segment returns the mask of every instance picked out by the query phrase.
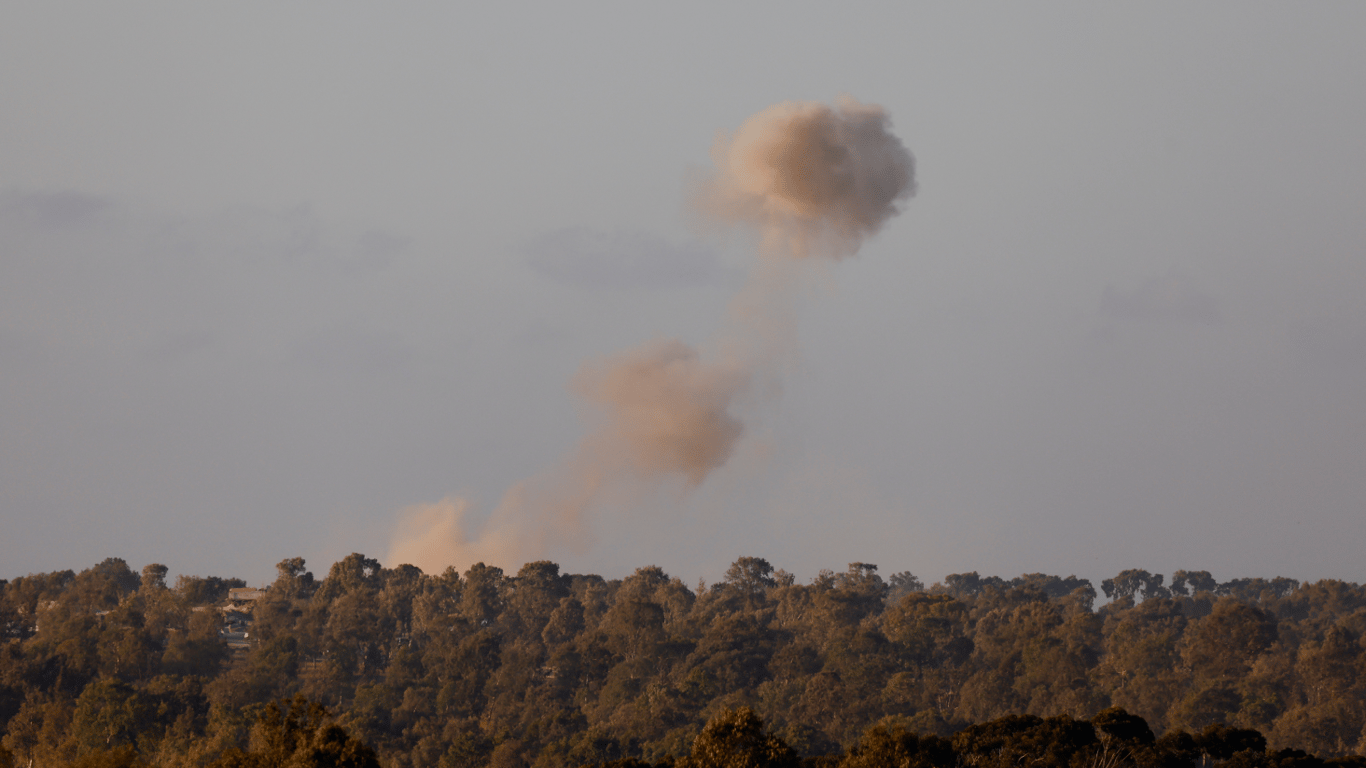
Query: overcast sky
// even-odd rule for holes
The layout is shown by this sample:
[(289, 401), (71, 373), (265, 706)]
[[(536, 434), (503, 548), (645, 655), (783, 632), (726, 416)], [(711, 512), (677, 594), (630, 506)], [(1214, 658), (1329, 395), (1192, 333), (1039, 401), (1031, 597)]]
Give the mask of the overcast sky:
[(952, 572), (1110, 576), (1125, 568), (1210, 570), (1219, 580), (1250, 576), (1366, 581), (1366, 51), (1366, 5), (1358, 3), (740, 4), (444, 4), (6, 3), (0, 23), (0, 578), (91, 565), (106, 557), (266, 582), (280, 559), (303, 555), (317, 573), (353, 550), (383, 559), (405, 509), (460, 495), (486, 515), (509, 485), (551, 467), (585, 429), (570, 383), (582, 364), (655, 339), (712, 340), (754, 262), (752, 237), (700, 226), (687, 201), (718, 135), (778, 101), (853, 98), (883, 106), (917, 163), (919, 194), (854, 258), (805, 270), (798, 354), (775, 400), (744, 415), (746, 433), (730, 462), (690, 495), (671, 489), (594, 510), (580, 545), (549, 553), (569, 571), (621, 576), (650, 563), (688, 581), (717, 579), (737, 556), (760, 556), (804, 579), (858, 559), (933, 582)]

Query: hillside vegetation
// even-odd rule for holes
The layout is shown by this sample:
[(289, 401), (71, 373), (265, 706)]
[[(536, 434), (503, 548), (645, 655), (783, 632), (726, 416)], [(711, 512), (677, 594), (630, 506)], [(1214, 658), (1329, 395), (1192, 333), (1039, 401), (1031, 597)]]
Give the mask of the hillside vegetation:
[[(149, 565), (140, 574), (113, 558), (87, 570), (28, 575), (0, 585), (0, 763), (41, 766), (117, 758), (154, 765), (267, 765), (250, 757), (285, 737), (350, 755), (362, 765), (370, 748), (384, 766), (571, 766), (618, 761), (706, 760), (702, 746), (728, 733), (745, 743), (770, 744), (770, 758), (844, 765), (998, 765), (1029, 742), (1054, 756), (1031, 761), (1049, 765), (1182, 765), (1234, 760), (1281, 764), (1307, 752), (1327, 759), (1364, 751), (1366, 588), (1346, 582), (1243, 579), (1220, 583), (1207, 573), (1126, 571), (1100, 585), (1110, 602), (1096, 609), (1097, 592), (1089, 581), (1034, 573), (1009, 580), (956, 573), (927, 588), (907, 571), (883, 578), (874, 565), (858, 563), (803, 584), (759, 558), (740, 558), (719, 584), (690, 586), (652, 566), (621, 580), (563, 574), (553, 562), (530, 563), (513, 575), (484, 564), (434, 575), (352, 554), (316, 580), (299, 557), (279, 563), (278, 578), (256, 599), (231, 603), (228, 593), (241, 580), (187, 577), (167, 586), (165, 566)], [(314, 730), (286, 729), (294, 712)]]

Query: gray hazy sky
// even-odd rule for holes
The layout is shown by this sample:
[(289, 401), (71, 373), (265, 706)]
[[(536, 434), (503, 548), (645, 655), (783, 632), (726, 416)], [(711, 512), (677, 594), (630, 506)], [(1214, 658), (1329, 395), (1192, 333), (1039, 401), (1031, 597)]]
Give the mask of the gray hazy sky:
[(595, 512), (585, 546), (551, 554), (569, 570), (619, 575), (652, 562), (685, 579), (715, 579), (739, 555), (762, 556), (804, 578), (858, 559), (933, 581), (952, 571), (1110, 576), (1125, 568), (1366, 581), (1366, 51), (1366, 5), (1355, 3), (908, 4), (414, 4), (6, 3), (0, 23), (0, 577), (90, 565), (110, 555), (187, 572), (270, 579), (275, 561), (301, 554), (316, 571), (354, 550), (383, 558), (403, 509), (460, 494), (486, 514), (510, 484), (550, 466), (583, 432), (570, 382), (581, 364), (654, 339), (711, 340), (752, 263), (752, 238), (699, 228), (686, 203), (717, 135), (777, 101), (853, 97), (884, 106), (918, 163), (919, 193), (856, 258), (811, 271), (800, 305), (800, 355), (776, 400), (751, 414), (737, 455), (690, 497), (670, 491)]

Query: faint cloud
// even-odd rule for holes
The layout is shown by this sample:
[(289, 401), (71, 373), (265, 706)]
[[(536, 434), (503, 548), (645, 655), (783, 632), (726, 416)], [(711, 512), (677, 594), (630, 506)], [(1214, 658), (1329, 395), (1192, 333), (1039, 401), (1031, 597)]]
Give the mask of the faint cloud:
[(100, 197), (69, 191), (53, 193), (11, 193), (0, 195), (0, 219), (21, 222), (45, 228), (58, 229), (73, 227), (87, 222), (112, 205), (109, 201)]
[(351, 328), (333, 328), (317, 334), (296, 346), (293, 353), (295, 360), (320, 371), (332, 374), (360, 375), (378, 373), (390, 373), (408, 368), (413, 356), (412, 350), (394, 334), (369, 331)]
[(1116, 321), (1146, 323), (1153, 322), (1183, 325), (1216, 325), (1221, 319), (1218, 299), (1199, 291), (1177, 277), (1154, 278), (1133, 289), (1106, 286), (1100, 298), (1099, 314), (1104, 318)]
[(605, 233), (581, 228), (571, 228), (549, 232), (532, 241), (525, 249), (526, 263), (540, 273), (559, 283), (590, 289), (620, 289), (639, 288), (660, 290), (719, 284), (725, 279), (726, 273), (712, 250), (697, 242), (677, 245), (654, 235), (638, 232)]

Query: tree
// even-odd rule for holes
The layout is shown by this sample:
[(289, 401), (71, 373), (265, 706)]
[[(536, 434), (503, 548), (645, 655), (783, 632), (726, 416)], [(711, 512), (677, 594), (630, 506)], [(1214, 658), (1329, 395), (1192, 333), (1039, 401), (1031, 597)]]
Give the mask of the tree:
[(224, 600), (231, 589), (245, 587), (247, 582), (238, 578), (201, 577), (182, 574), (178, 576), (174, 590), (184, 601), (187, 605), (193, 606), (208, 605)]
[(184, 631), (171, 634), (161, 660), (162, 670), (170, 674), (183, 675), (214, 676), (223, 662), (228, 659), (230, 652), (226, 645), (219, 639), (218, 633), (221, 620), (216, 613), (205, 610), (191, 612)]
[(937, 584), (930, 590), (936, 592), (944, 592), (960, 599), (975, 596), (985, 588), (1005, 586), (1005, 582), (998, 577), (993, 576), (982, 578), (977, 571), (947, 575), (942, 584)]
[(72, 738), (76, 741), (78, 756), (97, 750), (104, 750), (127, 745), (135, 745), (137, 737), (147, 728), (154, 713), (145, 698), (127, 684), (114, 679), (106, 679), (90, 684), (77, 700), (72, 722)]
[(1064, 711), (1083, 715), (1095, 711), (1099, 702), (1093, 700), (1086, 678), (1095, 661), (1100, 640), (1099, 624), (1093, 614), (1064, 614), (1061, 606), (1048, 600), (1042, 592), (1028, 587), (997, 594), (1002, 603), (978, 620), (973, 637), (975, 647), (972, 664), (976, 671), (964, 685), (958, 710), (965, 719), (978, 720), (1017, 711), (1042, 713)]
[(137, 590), (141, 582), (140, 576), (128, 568), (126, 562), (119, 558), (109, 558), (78, 575), (61, 591), (60, 602), (75, 610), (85, 612), (94, 612), (117, 607), (121, 600)]
[(425, 666), (434, 672), (441, 683), (437, 696), (438, 712), (469, 716), (475, 716), (483, 711), (487, 698), (486, 684), (501, 665), (503, 645), (501, 636), (486, 627), (463, 639), (456, 647), (448, 651), (449, 655), (438, 656), (433, 648), (424, 659)]
[(386, 623), (395, 627), (394, 637), (384, 638), (391, 642), (399, 642), (401, 636), (410, 635), (412, 628), (414, 599), (425, 589), (428, 578), (419, 568), (408, 564), (404, 564), (392, 569), (384, 569), (381, 575), (383, 585), (378, 597), (379, 606), (386, 619)]
[(1322, 756), (1339, 756), (1362, 751), (1363, 715), (1359, 700), (1342, 699), (1315, 706), (1294, 707), (1278, 719), (1271, 734), (1272, 740), (1281, 744), (1293, 744)]
[(1267, 744), (1265, 739), (1257, 730), (1248, 729), (1230, 728), (1221, 724), (1214, 724), (1208, 726), (1195, 736), (1196, 743), (1204, 753), (1217, 760), (1227, 760), (1239, 752), (1250, 751), (1257, 753), (1265, 752)]
[(1229, 598), (1223, 598), (1216, 603), (1211, 614), (1196, 621), (1188, 631), (1183, 656), (1195, 672), (1197, 680), (1235, 681), (1244, 677), (1258, 655), (1266, 651), (1277, 638), (1277, 622), (1272, 614)]
[(887, 603), (895, 604), (908, 594), (923, 592), (925, 587), (921, 580), (908, 571), (903, 571), (890, 575), (887, 581), (888, 585)]
[(659, 645), (666, 639), (663, 630), (664, 612), (662, 607), (652, 602), (634, 600), (618, 602), (603, 619), (600, 628), (607, 636), (609, 649), (629, 661), (656, 656)]
[(1218, 587), (1218, 583), (1208, 571), (1194, 571), (1178, 570), (1173, 573), (1170, 590), (1174, 594), (1183, 596), (1205, 592), (1214, 592)]
[(1169, 711), (1168, 720), (1173, 726), (1192, 729), (1198, 729), (1233, 721), (1242, 703), (1242, 698), (1231, 684), (1223, 682), (1206, 682), (1191, 689), (1185, 697), (1173, 703)]
[(749, 707), (737, 709), (725, 709), (710, 720), (693, 742), (691, 754), (677, 762), (678, 768), (798, 768), (800, 761), (795, 751), (779, 738), (766, 730), (763, 720)]
[(879, 724), (867, 730), (859, 741), (839, 763), (839, 768), (947, 768), (955, 765), (956, 761), (952, 745), (948, 740), (934, 735), (918, 735), (897, 725)]
[[(305, 569), (306, 561), (301, 556), (283, 560), (277, 564), (277, 578), (270, 590), (277, 593), (281, 596), (293, 599), (303, 598), (312, 595), (315, 587), (315, 581), (312, 573)], [(363, 557), (354, 554), (352, 557)]]
[(139, 589), (142, 591), (148, 591), (163, 590), (167, 588), (165, 578), (170, 569), (163, 564), (153, 563), (145, 566), (142, 570)]
[(1170, 596), (1170, 592), (1161, 585), (1164, 579), (1163, 574), (1151, 574), (1145, 570), (1137, 569), (1128, 569), (1111, 578), (1102, 581), (1102, 589), (1107, 598), (1112, 598), (1118, 601), (1135, 601), (1140, 595), (1145, 599)]
[[(344, 594), (363, 592), (372, 594), (378, 592), (383, 585), (383, 576), (381, 567), (379, 562), (360, 553), (353, 553), (331, 566), (327, 577), (319, 587), (316, 597), (325, 601), (330, 601)], [(299, 563), (298, 567), (302, 569), (302, 559), (297, 559)]]
[(742, 597), (747, 607), (752, 610), (763, 603), (768, 590), (778, 585), (773, 576), (774, 568), (766, 559), (754, 557), (741, 557), (730, 566), (725, 575), (724, 582)]
[(1022, 574), (1010, 581), (1012, 587), (1033, 587), (1042, 591), (1051, 599), (1059, 599), (1073, 594), (1078, 590), (1089, 593), (1092, 600), (1096, 597), (1094, 587), (1090, 581), (1073, 575), (1065, 578), (1041, 573)]
[(1100, 746), (1094, 728), (1089, 722), (1064, 716), (1045, 718), (1027, 715), (1013, 715), (966, 727), (953, 736), (952, 744), (961, 764), (978, 766), (982, 768), (1008, 768), (1020, 765), (1037, 765), (1063, 767), (1087, 763), (1086, 758)]
[(1153, 745), (1156, 740), (1151, 728), (1143, 718), (1131, 714), (1119, 707), (1111, 707), (1099, 712), (1090, 722), (1107, 737), (1124, 744), (1135, 745)]
[(542, 641), (548, 646), (552, 646), (573, 640), (584, 629), (584, 612), (582, 604), (575, 598), (571, 596), (562, 598), (559, 604), (551, 614), (541, 634)]
[(1164, 723), (1169, 709), (1189, 683), (1189, 673), (1184, 670), (1179, 650), (1188, 622), (1178, 601), (1157, 599), (1148, 601), (1125, 611), (1107, 611), (1103, 631), (1103, 653), (1092, 675), (1108, 693), (1112, 704), (1122, 707), (1151, 723)]
[(1300, 648), (1297, 666), (1309, 705), (1317, 705), (1331, 700), (1350, 696), (1350, 691), (1356, 687), (1359, 673), (1366, 672), (1366, 666), (1363, 662), (1363, 650), (1354, 634), (1341, 624), (1328, 629), (1320, 643), (1308, 642)]
[(140, 576), (132, 571), (122, 558), (107, 558), (91, 570), (111, 580), (116, 586), (121, 597), (134, 591), (140, 586), (141, 580)]
[(871, 563), (855, 562), (849, 564), (846, 572), (835, 577), (836, 589), (854, 596), (855, 600), (863, 604), (863, 612), (867, 613), (881, 608), (888, 592), (889, 587), (877, 573), (878, 566)]
[(550, 561), (536, 561), (524, 565), (515, 577), (509, 580), (511, 586), (504, 615), (511, 629), (520, 634), (539, 635), (545, 627), (562, 600), (570, 595), (569, 580), (560, 574), (558, 565)]
[(257, 719), (252, 731), (250, 751), (244, 752), (234, 749), (212, 764), (212, 768), (381, 768), (375, 751), (334, 723), (326, 708), (299, 695), (290, 700), (270, 703)]
[(695, 649), (687, 656), (682, 668), (685, 677), (679, 687), (700, 703), (734, 692), (752, 688), (770, 677), (768, 662), (774, 650), (774, 634), (745, 613), (736, 613), (716, 619), (698, 641)]
[(1261, 578), (1245, 578), (1235, 579), (1219, 585), (1216, 592), (1221, 595), (1231, 595), (1248, 602), (1267, 602), (1284, 597), (1298, 588), (1299, 584), (1297, 580), (1284, 577), (1277, 577), (1269, 581)]
[(882, 614), (882, 628), (888, 639), (899, 646), (899, 651), (920, 670), (928, 667), (959, 666), (973, 651), (973, 642), (965, 636), (969, 628), (968, 608), (964, 603), (947, 595), (912, 593)]
[(465, 573), (461, 593), (461, 610), (467, 620), (477, 627), (486, 626), (494, 622), (503, 610), (504, 575), (502, 569), (479, 562), (471, 566)]
[[(98, 750), (87, 753), (68, 766), (68, 768), (150, 768), (149, 764), (139, 759), (136, 749), (130, 745), (125, 746)], [(0, 761), (0, 766), (5, 765)]]

